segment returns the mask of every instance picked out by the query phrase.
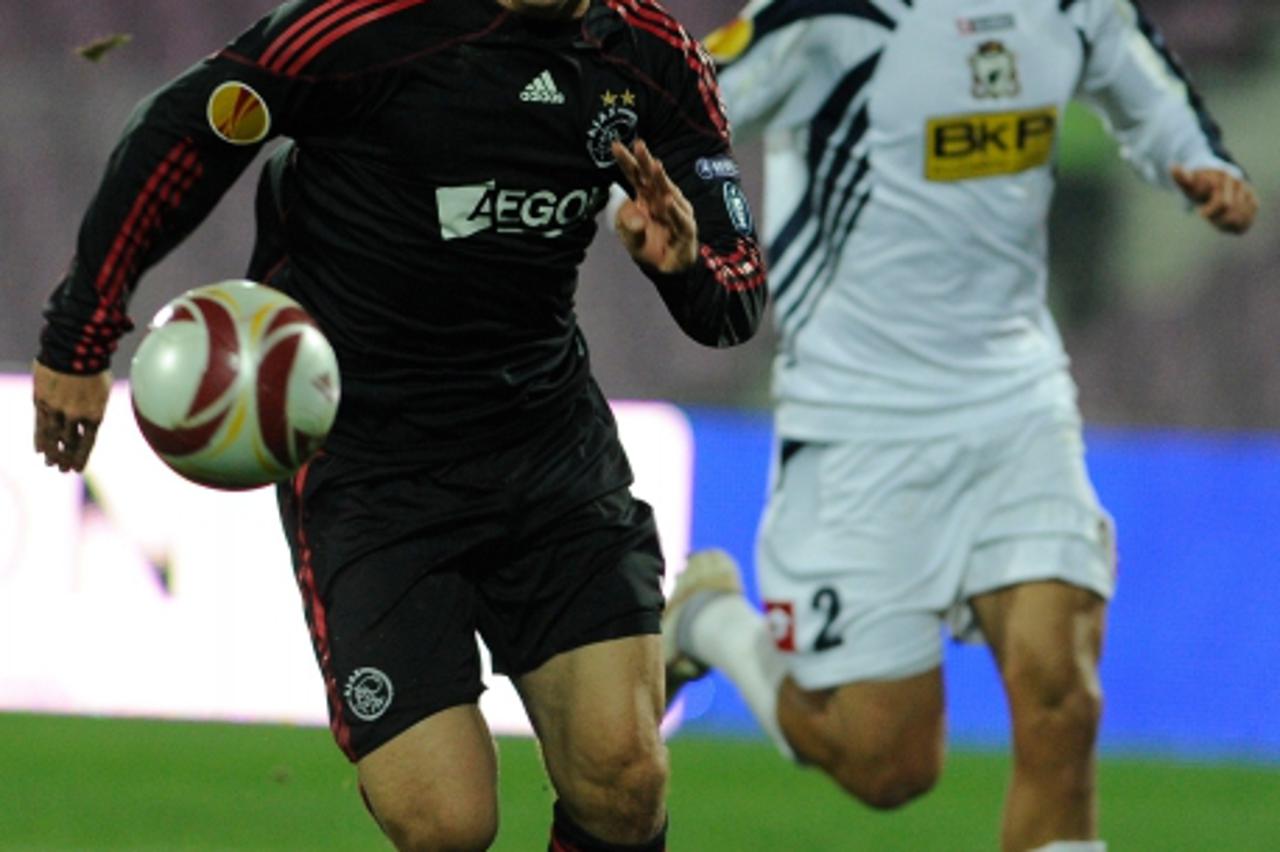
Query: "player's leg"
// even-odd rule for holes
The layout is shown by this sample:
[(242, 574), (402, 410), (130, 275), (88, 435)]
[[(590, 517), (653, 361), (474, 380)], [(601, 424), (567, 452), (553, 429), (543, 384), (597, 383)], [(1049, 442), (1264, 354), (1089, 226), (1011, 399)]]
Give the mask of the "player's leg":
[(657, 852), (665, 847), (667, 756), (660, 734), (663, 689), (660, 632), (663, 560), (652, 510), (628, 491), (632, 476), (610, 409), (597, 387), (590, 384), (565, 422), (540, 432), (502, 462), (502, 473), (510, 488), (513, 535), (507, 543), (510, 559), (486, 573), (479, 586), (479, 629), (493, 656), (495, 670), (510, 676), (519, 691), (540, 739), (545, 765), (559, 797), (553, 819), (551, 849), (581, 852), (620, 849)]
[(384, 832), (399, 850), (488, 850), (496, 835), (498, 820), (496, 800), (497, 765), (493, 742), (486, 723), (475, 704), (447, 708), (422, 720), (359, 760), (358, 765), (359, 781), (369, 808)]
[[(399, 849), (483, 850), (492, 843), (497, 828), (496, 761), (492, 740), (476, 706), (482, 688), (475, 630), (474, 590), (465, 573), (438, 546), (440, 540), (394, 535), (412, 498), (429, 486), (409, 472), (373, 470), (371, 466), (323, 456), (303, 468), (290, 487), (280, 488), (281, 513), (317, 661), (325, 684), (332, 732), (343, 753), (356, 765), (363, 795), (380, 827)], [(470, 530), (458, 527), (448, 546), (466, 548)], [(436, 492), (427, 502), (448, 511), (448, 494)], [(417, 513), (407, 522), (420, 523)]]
[(993, 650), (1007, 694), (1013, 725), (1013, 770), (1003, 822), (1003, 845), (1006, 850), (1053, 849), (1102, 850), (1097, 837), (1096, 742), (1102, 705), (1098, 671), (1107, 601), (1115, 586), (1111, 521), (1100, 506), (1085, 469), (1083, 443), (1078, 419), (1067, 412), (1033, 415), (1012, 424), (992, 446), (997, 453), (991, 464), (1000, 474), (972, 552), (964, 592), (981, 633)]
[(1096, 742), (1102, 701), (1098, 670), (1104, 627), (1105, 601), (1092, 591), (1058, 582), (1034, 582), (992, 592), (971, 601), (979, 622), (997, 660), (1008, 698), (1013, 724), (1013, 771), (1004, 816), (1001, 846), (1008, 852), (1037, 849), (1056, 841), (1079, 841), (1097, 838)]
[(558, 796), (553, 833), (560, 845), (551, 848), (590, 851), (620, 848), (657, 851), (665, 848), (665, 799), (668, 771), (667, 753), (659, 732), (662, 709), (662, 667), (660, 641), (655, 634), (597, 642), (558, 655), (516, 681), (540, 740), (547, 770)]
[(336, 580), (323, 608), (314, 605), (308, 613), (318, 657), (330, 692), (331, 726), (340, 745), (356, 765), (365, 803), (385, 834), (400, 850), (483, 850), (491, 846), (497, 830), (497, 765), (493, 741), (478, 707), (480, 665), (469, 611), (467, 583), (452, 571), (423, 577), (388, 611), (368, 607), (367, 589), (352, 588), (350, 584), (373, 585), (360, 579), (362, 564), (377, 572), (390, 566), (376, 557), (353, 565), (350, 576)]
[(628, 491), (632, 476), (609, 405), (591, 382), (564, 421), (530, 435), (525, 444), (501, 459), (501, 473), (508, 487), (511, 534), (504, 544), (509, 558), (485, 573), (478, 586), (478, 624), (497, 671), (513, 678), (540, 738), (545, 765), (559, 797), (553, 819), (551, 849), (583, 852), (618, 849), (657, 852), (665, 847), (667, 756), (660, 734), (663, 689), (660, 632), (663, 560), (652, 510)]
[(672, 704), (685, 683), (703, 677), (712, 667), (720, 670), (733, 682), (762, 729), (785, 758), (794, 759), (794, 753), (781, 730), (777, 715), (778, 694), (786, 674), (786, 659), (775, 647), (768, 623), (744, 596), (739, 566), (726, 551), (711, 548), (691, 554), (670, 595), (662, 617), (666, 702)]
[(783, 751), (822, 768), (846, 790), (874, 807), (896, 807), (933, 787), (945, 758), (939, 610), (958, 585), (959, 562), (947, 546), (956, 536), (951, 507), (966, 478), (953, 475), (957, 452), (949, 441), (896, 441), (783, 447), (781, 468), (762, 523), (757, 562), (766, 613), (763, 617), (726, 579), (725, 557), (698, 553), (678, 580), (664, 629), (673, 670), (687, 657), (720, 669), (742, 692), (753, 713)]
[[(665, 636), (679, 634), (680, 666), (668, 666), (669, 684), (687, 680), (693, 660), (721, 671), (739, 690), (760, 725), (785, 756), (819, 767), (846, 791), (874, 808), (896, 808), (933, 788), (941, 772), (945, 748), (943, 685), (939, 666), (925, 662), (925, 671), (898, 676), (882, 669), (882, 679), (842, 683), (834, 687), (806, 689), (787, 673), (787, 657), (777, 649), (767, 620), (737, 591), (728, 591), (724, 568), (737, 569), (721, 551), (695, 553), (673, 596), (673, 622)], [(775, 616), (785, 636), (794, 626), (779, 613)], [(921, 627), (936, 636), (936, 620), (925, 618)]]
[(921, 674), (889, 680), (856, 682), (828, 690), (805, 691), (789, 678), (782, 685), (778, 710), (780, 725), (800, 760), (819, 766), (848, 793), (870, 806), (881, 809), (894, 809), (931, 790), (941, 775), (945, 751), (945, 733), (943, 688), (940, 668), (935, 667)]
[[(546, 768), (559, 798), (553, 818), (552, 851), (599, 852), (617, 849), (658, 852), (665, 848), (667, 753), (660, 734), (663, 699), (663, 669), (659, 624), (662, 605), (661, 578), (663, 566), (651, 510), (623, 488), (560, 515), (528, 539), (528, 555), (490, 577), (480, 624), (498, 669), (511, 674), (539, 738)], [(520, 618), (509, 606), (519, 600)]]

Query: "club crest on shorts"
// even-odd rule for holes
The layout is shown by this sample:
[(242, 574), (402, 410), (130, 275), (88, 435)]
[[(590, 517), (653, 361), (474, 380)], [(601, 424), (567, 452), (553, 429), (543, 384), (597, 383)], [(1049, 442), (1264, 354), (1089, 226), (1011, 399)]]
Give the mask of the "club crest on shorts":
[(635, 138), (638, 121), (638, 115), (633, 108), (637, 101), (636, 96), (629, 88), (620, 93), (607, 90), (601, 95), (602, 108), (593, 119), (587, 134), (587, 149), (594, 163), (601, 168), (610, 168), (616, 163), (610, 147), (615, 139), (629, 146)]
[(394, 692), (393, 684), (388, 676), (380, 670), (372, 667), (363, 667), (355, 670), (348, 678), (344, 690), (344, 697), (348, 707), (354, 715), (362, 721), (371, 722), (383, 716), (392, 703)]
[(251, 87), (243, 83), (232, 81), (218, 86), (211, 95), (207, 107), (207, 116), (210, 126), (218, 137), (233, 145), (250, 145), (261, 141), (269, 134), (271, 124), (270, 112), (264, 99)]
[(976, 98), (991, 98), (1012, 97), (1018, 95), (1021, 89), (1016, 66), (1016, 56), (997, 40), (989, 40), (981, 43), (969, 60), (972, 76), (971, 94)]
[(775, 645), (781, 652), (792, 652), (796, 651), (794, 604), (789, 601), (778, 601), (766, 600), (764, 604), (766, 623)]

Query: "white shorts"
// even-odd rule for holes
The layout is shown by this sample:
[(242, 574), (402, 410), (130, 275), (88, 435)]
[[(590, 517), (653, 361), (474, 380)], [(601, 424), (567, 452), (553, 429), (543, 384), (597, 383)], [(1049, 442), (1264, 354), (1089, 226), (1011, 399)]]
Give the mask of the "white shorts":
[(1085, 468), (1079, 419), (1057, 412), (1044, 412), (972, 432), (921, 440), (866, 440), (805, 444), (776, 471), (758, 542), (759, 587), (777, 646), (787, 654), (791, 675), (805, 689), (823, 689), (857, 681), (898, 679), (927, 671), (941, 663), (944, 622), (958, 640), (980, 640), (968, 601), (975, 596), (1029, 581), (1060, 580), (1110, 598), (1116, 585), (1112, 521), (1100, 505)]

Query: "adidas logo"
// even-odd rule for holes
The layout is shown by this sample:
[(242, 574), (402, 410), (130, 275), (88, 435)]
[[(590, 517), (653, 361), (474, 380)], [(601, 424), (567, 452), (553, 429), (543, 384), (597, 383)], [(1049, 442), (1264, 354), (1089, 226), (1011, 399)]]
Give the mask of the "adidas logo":
[(563, 104), (566, 100), (564, 94), (557, 88), (549, 70), (544, 70), (526, 85), (519, 97), (521, 101), (532, 103)]

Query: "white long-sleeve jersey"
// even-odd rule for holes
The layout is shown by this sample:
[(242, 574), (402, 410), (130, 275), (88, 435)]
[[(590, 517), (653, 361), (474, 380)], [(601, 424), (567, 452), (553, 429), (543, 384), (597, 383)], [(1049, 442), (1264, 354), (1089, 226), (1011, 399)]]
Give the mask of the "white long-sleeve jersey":
[(770, 255), (770, 284), (781, 342), (773, 373), (779, 433), (792, 438), (823, 441), (872, 434), (911, 436), (938, 434), (1045, 407), (1075, 408), (1075, 391), (1060, 338), (1047, 307), (1047, 220), (1059, 127), (1067, 102), (1076, 96), (1095, 108), (1143, 178), (1171, 188), (1170, 166), (1221, 168), (1238, 174), (1215, 126), (1154, 28), (1128, 0), (758, 0), (705, 42), (719, 62), (722, 92), (738, 138), (762, 132), (765, 150), (764, 232)]

